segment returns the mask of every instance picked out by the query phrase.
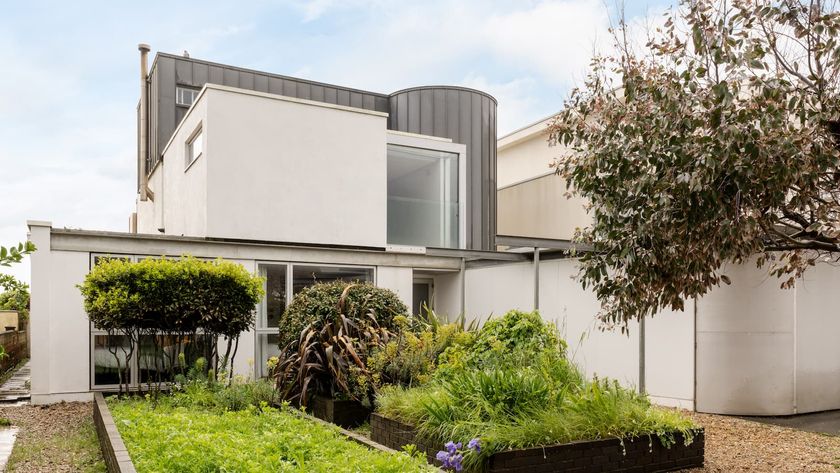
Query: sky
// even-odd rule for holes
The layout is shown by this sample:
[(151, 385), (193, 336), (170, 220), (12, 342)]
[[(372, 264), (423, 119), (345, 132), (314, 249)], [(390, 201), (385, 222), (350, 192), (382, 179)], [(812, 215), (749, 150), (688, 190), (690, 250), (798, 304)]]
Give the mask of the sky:
[[(385, 93), (412, 86), (438, 84), (467, 86), (483, 90), (497, 98), (499, 137), (558, 111), (571, 88), (584, 79), (592, 53), (609, 45), (608, 26), (618, 11), (613, 0), (314, 0), (234, 2), (226, 1), (54, 2), (32, 1), (6, 3), (0, 16), (0, 174), (0, 245), (7, 246), (26, 239), (26, 220), (48, 220), (56, 227), (127, 231), (129, 215), (134, 210), (136, 186), (136, 109), (139, 93), (139, 42), (149, 43), (154, 52), (181, 53), (186, 50), (195, 58)], [(655, 21), (673, 2), (669, 0), (624, 0), (625, 16), (632, 21)], [(29, 261), (1, 271), (29, 281)]]

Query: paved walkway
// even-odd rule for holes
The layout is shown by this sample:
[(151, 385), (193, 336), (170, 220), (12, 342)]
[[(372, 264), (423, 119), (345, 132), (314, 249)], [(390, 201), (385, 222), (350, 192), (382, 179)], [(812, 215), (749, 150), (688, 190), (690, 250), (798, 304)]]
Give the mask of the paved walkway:
[(30, 361), (28, 361), (0, 387), (0, 402), (14, 402), (24, 400), (30, 399), (30, 389), (29, 384), (31, 377)]

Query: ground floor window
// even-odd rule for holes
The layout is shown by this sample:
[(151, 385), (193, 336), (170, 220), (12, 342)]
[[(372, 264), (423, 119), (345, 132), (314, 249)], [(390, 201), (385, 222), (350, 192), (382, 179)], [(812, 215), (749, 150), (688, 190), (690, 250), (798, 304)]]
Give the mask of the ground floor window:
[(364, 267), (322, 264), (296, 263), (260, 263), (259, 268), (260, 273), (265, 279), (265, 297), (259, 308), (255, 333), (255, 369), (257, 377), (266, 376), (266, 363), (270, 357), (279, 355), (280, 349), (278, 345), (279, 339), (279, 323), (280, 317), (294, 296), (303, 289), (316, 283), (336, 281), (349, 281), (375, 282), (375, 272), (373, 267)]
[[(118, 389), (120, 382), (120, 368), (129, 378), (121, 380), (136, 388), (146, 382), (172, 381), (177, 374), (184, 372), (200, 357), (209, 358), (212, 343), (217, 342), (204, 335), (143, 335), (133, 342), (123, 335), (111, 335), (90, 325), (91, 387), (97, 389)], [(318, 282), (345, 281), (357, 281), (375, 283), (375, 267), (309, 263), (265, 262), (258, 264), (258, 271), (265, 279), (265, 297), (258, 307), (255, 328), (255, 350), (254, 357), (255, 373), (258, 377), (267, 375), (265, 365), (268, 359), (279, 354), (279, 320), (293, 296), (305, 288)], [(118, 258), (130, 261), (138, 261), (152, 256), (134, 255), (100, 255), (91, 255), (91, 267), (104, 260)], [(184, 362), (178, 354), (183, 354)]]

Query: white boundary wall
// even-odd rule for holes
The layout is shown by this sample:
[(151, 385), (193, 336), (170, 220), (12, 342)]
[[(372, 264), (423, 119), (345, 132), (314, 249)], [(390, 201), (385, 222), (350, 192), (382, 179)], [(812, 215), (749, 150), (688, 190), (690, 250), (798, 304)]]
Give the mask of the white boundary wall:
[[(596, 317), (599, 305), (593, 293), (583, 289), (572, 277), (577, 274), (576, 259), (544, 260), (540, 264), (539, 286), (539, 310), (543, 318), (554, 322), (567, 342), (572, 359), (590, 378), (595, 376), (615, 379), (624, 385), (639, 387), (639, 327), (637, 323), (630, 323), (629, 335), (614, 331), (602, 331)], [(666, 313), (646, 322), (646, 390), (655, 402), (665, 405), (693, 409), (694, 371), (694, 337), (693, 304), (687, 304), (686, 312), (673, 314)], [(501, 315), (512, 309), (529, 311), (534, 309), (534, 263), (518, 263), (470, 269), (466, 272), (466, 308), (468, 317), (486, 319), (490, 314)]]

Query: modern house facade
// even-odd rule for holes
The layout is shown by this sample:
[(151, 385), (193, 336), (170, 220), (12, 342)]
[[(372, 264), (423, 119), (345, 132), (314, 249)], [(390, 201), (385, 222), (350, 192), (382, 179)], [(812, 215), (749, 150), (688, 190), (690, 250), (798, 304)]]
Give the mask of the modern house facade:
[[(242, 335), (233, 371), (244, 376), (262, 376), (266, 359), (277, 352), (278, 317), (297, 292), (316, 281), (363, 280), (394, 290), (414, 313), (425, 303), (442, 315), (482, 319), (514, 309), (539, 310), (545, 319), (555, 321), (569, 343), (571, 357), (591, 376), (609, 377), (644, 389), (655, 402), (710, 412), (776, 415), (840, 407), (840, 377), (821, 379), (818, 374), (840, 370), (840, 352), (824, 338), (839, 329), (840, 319), (801, 294), (823, 287), (840, 274), (821, 268), (795, 290), (782, 292), (746, 265), (732, 271), (733, 285), (686, 304), (686, 312), (660, 314), (641, 325), (631, 323), (629, 335), (600, 330), (594, 317), (600, 304), (574, 280), (576, 261), (567, 253), (575, 228), (589, 222), (582, 201), (566, 199), (564, 183), (547, 165), (560, 150), (547, 146), (544, 120), (496, 140), (496, 100), (484, 92), (458, 87), (415, 87), (386, 95), (160, 53), (147, 70), (147, 46), (141, 44), (141, 98), (138, 113), (137, 201), (127, 233), (56, 229), (47, 222), (29, 222), (30, 238), (39, 248), (32, 258), (32, 398), (34, 403), (90, 399), (95, 390), (114, 390), (117, 380), (109, 347), (129, 342), (91, 327), (77, 287), (100, 257), (142, 258), (185, 255), (233, 260), (266, 279), (266, 296), (256, 309), (256, 328)], [(131, 365), (131, 384), (137, 388), (155, 367), (141, 339)]]

